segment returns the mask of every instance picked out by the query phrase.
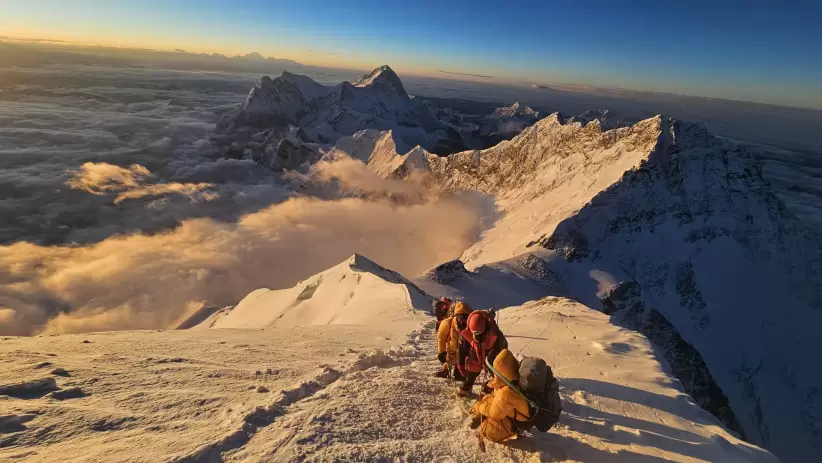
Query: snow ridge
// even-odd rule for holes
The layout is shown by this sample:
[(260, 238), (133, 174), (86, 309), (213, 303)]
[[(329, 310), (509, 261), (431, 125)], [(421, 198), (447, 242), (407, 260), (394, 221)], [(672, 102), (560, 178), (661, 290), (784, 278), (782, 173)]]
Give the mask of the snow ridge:
[[(300, 282), (290, 289), (270, 290), (263, 288), (253, 291), (233, 308), (220, 311), (198, 324), (197, 328), (264, 328), (272, 326), (323, 325), (328, 324), (376, 324), (402, 320), (423, 320), (430, 311), (432, 298), (413, 283), (397, 273), (387, 269), (360, 255), (355, 254), (343, 263)], [(185, 327), (192, 324), (184, 322)]]
[(713, 136), (701, 125), (667, 119), (661, 116), (603, 132), (599, 118), (583, 124), (554, 113), (512, 139), (487, 150), (466, 152), (428, 161), (430, 170), (452, 190), (477, 190), (495, 197), (505, 216), (460, 259), (471, 269), (529, 255), (542, 261), (574, 299), (601, 310), (603, 293), (623, 282), (634, 282), (639, 292), (639, 308), (632, 313), (614, 313), (615, 319), (638, 329), (654, 309), (672, 324), (683, 339), (700, 353), (750, 439), (791, 461), (818, 460), (822, 446), (821, 373), (814, 367), (822, 349), (815, 341), (822, 317), (822, 235), (787, 210), (761, 175), (761, 166), (744, 148)]

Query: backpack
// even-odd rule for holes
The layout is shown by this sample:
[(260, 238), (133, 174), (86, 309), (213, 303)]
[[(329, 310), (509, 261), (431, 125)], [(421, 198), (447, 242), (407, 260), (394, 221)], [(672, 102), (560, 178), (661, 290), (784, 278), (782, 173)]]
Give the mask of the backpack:
[(559, 384), (551, 369), (543, 359), (527, 357), (520, 362), (519, 379), (520, 391), (529, 399), (529, 411), (530, 419), (526, 421), (514, 421), (517, 431), (524, 431), (533, 427), (542, 432), (547, 432), (558, 422), (562, 409), (561, 400), (559, 394)]

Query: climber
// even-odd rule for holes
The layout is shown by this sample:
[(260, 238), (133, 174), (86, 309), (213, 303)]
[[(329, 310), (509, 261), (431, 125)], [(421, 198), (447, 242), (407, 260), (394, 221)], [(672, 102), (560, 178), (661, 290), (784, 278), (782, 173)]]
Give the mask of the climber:
[(438, 330), (441, 322), (452, 315), (450, 312), (452, 307), (452, 302), (448, 297), (443, 297), (435, 302), (433, 311), (437, 321), (436, 328)]
[(458, 302), (453, 305), (453, 315), (443, 320), (438, 329), (437, 336), (438, 359), (443, 366), (434, 376), (445, 378), (452, 377), (457, 380), (461, 381), (466, 379), (456, 370), (458, 349), (461, 339), (460, 332), (467, 327), (467, 318), (473, 310), (467, 303), (462, 302)]
[(507, 349), (502, 349), (493, 362), (494, 372), (494, 378), (488, 383), (493, 392), (485, 395), (475, 403), (471, 410), (472, 419), (471, 424), (472, 429), (478, 429), (478, 436), (481, 442), (485, 439), (498, 443), (503, 441), (517, 434), (516, 427), (514, 421), (525, 422), (529, 420), (530, 415), (528, 401), (504, 382), (497, 374), (504, 376), (507, 381), (517, 388), (519, 376), (519, 363), (513, 354)]
[(485, 359), (488, 358), (491, 364), (502, 350), (508, 347), (507, 340), (494, 320), (494, 316), (486, 311), (473, 311), (467, 319), (467, 327), (461, 331), (462, 341), (459, 346), (457, 366), (459, 371), (465, 378), (462, 387), (457, 391), (460, 396), (467, 397), (471, 395), (473, 386), (476, 379), (485, 367)]

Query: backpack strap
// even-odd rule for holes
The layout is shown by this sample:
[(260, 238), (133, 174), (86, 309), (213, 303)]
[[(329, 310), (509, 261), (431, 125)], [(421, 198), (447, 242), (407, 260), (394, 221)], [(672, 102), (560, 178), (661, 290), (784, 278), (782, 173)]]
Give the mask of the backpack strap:
[(539, 409), (538, 404), (526, 396), (523, 392), (500, 373), (496, 370), (486, 356), (485, 363), (491, 372), (510, 388), (527, 402), (530, 408)]

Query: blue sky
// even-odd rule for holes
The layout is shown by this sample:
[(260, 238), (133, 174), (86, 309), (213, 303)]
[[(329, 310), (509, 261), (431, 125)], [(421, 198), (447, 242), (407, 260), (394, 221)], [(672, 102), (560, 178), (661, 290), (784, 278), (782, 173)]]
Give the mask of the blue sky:
[(292, 58), (303, 62), (364, 69), (386, 63), (400, 71), (431, 74), (437, 69), (494, 76), (501, 79), (546, 83), (559, 82), (670, 92), (798, 106), (822, 108), (822, 28), (818, 25), (822, 12), (822, 2), (701, 1), (679, 2), (642, 1), (466, 1), (421, 0), (396, 3), (384, 0), (317, 1), (207, 0), (72, 0), (4, 0), (0, 30), (87, 42), (235, 53), (258, 51), (266, 55)]

